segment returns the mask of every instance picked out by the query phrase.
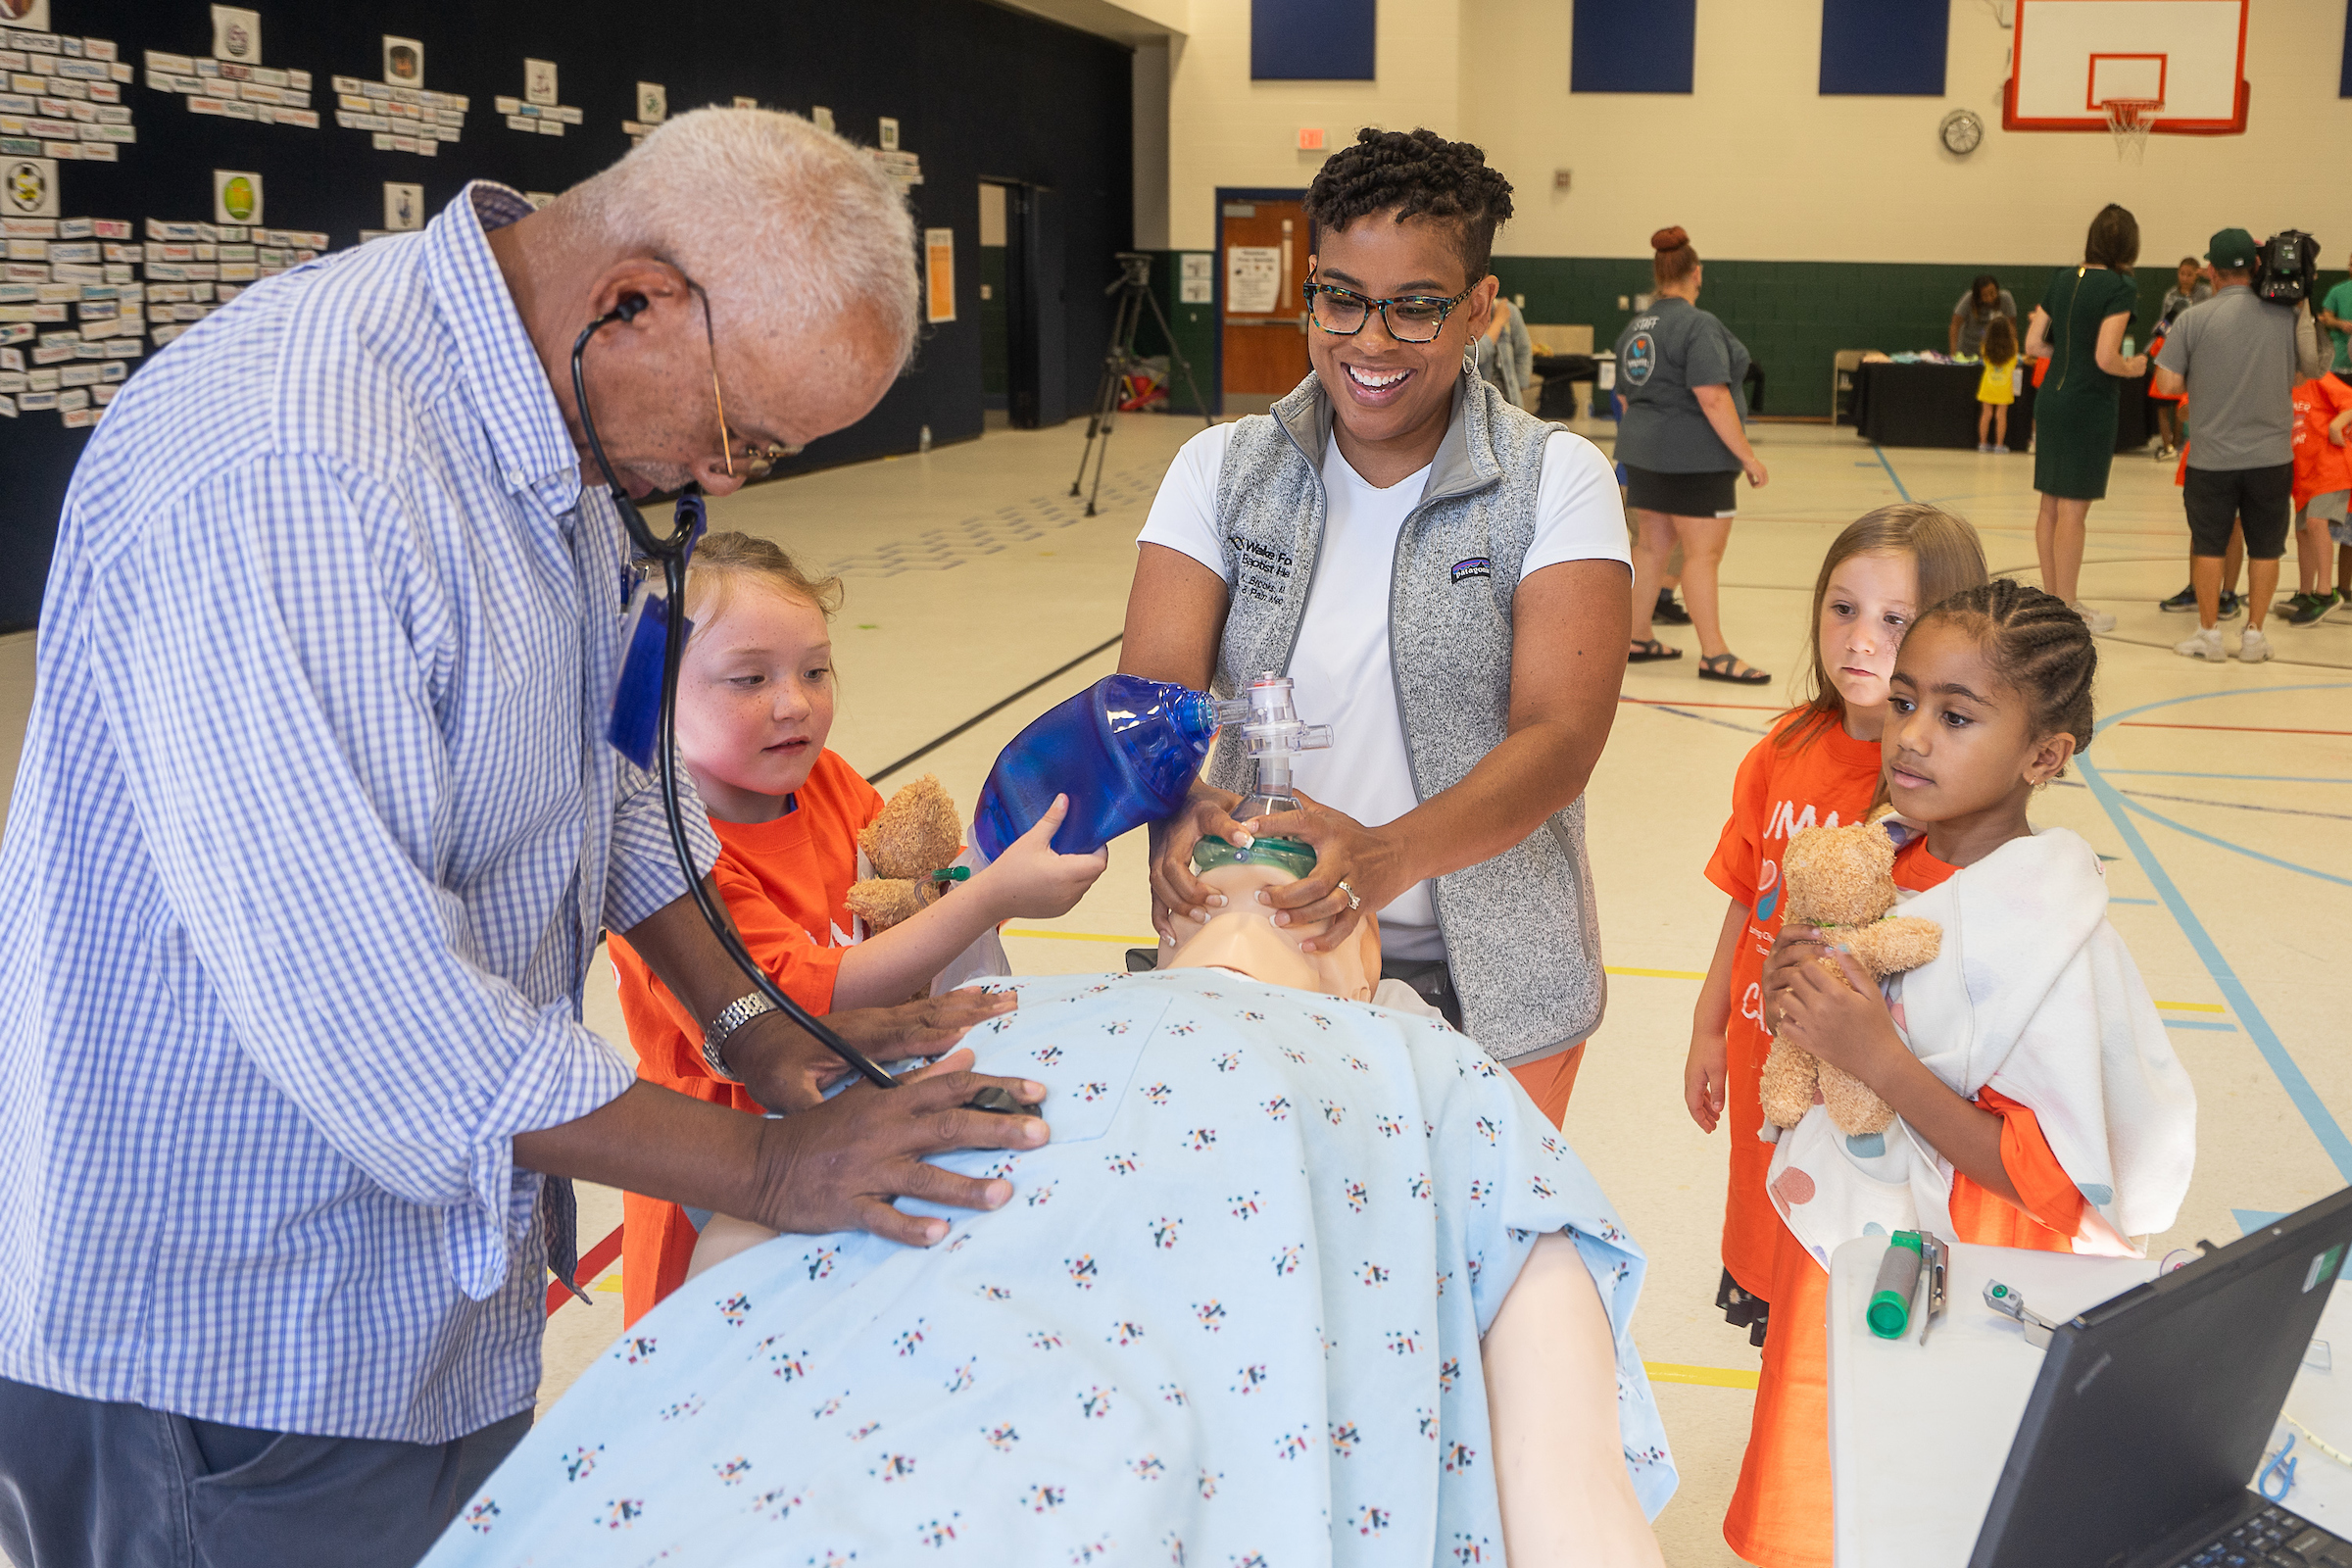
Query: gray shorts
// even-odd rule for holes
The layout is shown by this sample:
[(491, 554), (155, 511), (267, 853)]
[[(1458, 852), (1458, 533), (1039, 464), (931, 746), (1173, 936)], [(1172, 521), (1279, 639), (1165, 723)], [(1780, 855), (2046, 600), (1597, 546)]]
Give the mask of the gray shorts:
[(2336, 491), (2314, 496), (2297, 514), (2298, 527), (2314, 517), (2328, 522), (2331, 540), (2338, 545), (2352, 545), (2352, 526), (2348, 526), (2348, 503), (2352, 503), (2352, 491)]

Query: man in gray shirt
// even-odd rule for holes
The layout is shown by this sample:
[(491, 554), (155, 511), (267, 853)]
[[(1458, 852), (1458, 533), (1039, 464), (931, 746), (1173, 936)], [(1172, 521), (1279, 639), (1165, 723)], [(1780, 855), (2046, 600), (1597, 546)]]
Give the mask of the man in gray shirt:
[(2245, 229), (2232, 227), (2213, 234), (2208, 254), (2218, 290), (2212, 298), (2183, 312), (2167, 335), (2157, 365), (2154, 391), (2164, 395), (2186, 393), (2193, 433), (2186, 457), (2184, 503), (2191, 535), (2191, 575), (2200, 629), (2175, 649), (2183, 656), (2218, 661), (2228, 658), (2217, 625), (2223, 560), (2234, 529), (2241, 529), (2249, 567), (2247, 625), (2237, 658), (2253, 663), (2273, 657), (2263, 628), (2291, 521), (2293, 386), (2324, 368), (2307, 301), (2291, 310), (2262, 300), (2250, 287), (2257, 261), (2255, 241)]

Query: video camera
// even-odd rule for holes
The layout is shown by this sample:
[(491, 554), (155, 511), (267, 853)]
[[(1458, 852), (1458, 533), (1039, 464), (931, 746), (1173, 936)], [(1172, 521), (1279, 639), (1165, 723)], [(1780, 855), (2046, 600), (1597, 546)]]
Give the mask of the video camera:
[(2312, 298), (2316, 291), (2318, 244), (2312, 235), (2305, 231), (2282, 230), (2258, 247), (2253, 288), (2258, 297), (2270, 303), (2293, 306)]

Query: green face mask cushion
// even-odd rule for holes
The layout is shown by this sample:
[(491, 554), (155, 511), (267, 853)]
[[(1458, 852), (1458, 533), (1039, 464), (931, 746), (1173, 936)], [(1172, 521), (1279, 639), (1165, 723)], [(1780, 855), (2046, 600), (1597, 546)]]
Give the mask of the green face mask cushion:
[(1196, 876), (1223, 864), (1267, 864), (1280, 867), (1302, 879), (1311, 874), (1317, 859), (1313, 846), (1302, 841), (1280, 838), (1260, 837), (1246, 849), (1238, 849), (1220, 836), (1206, 836), (1197, 843), (1192, 858)]

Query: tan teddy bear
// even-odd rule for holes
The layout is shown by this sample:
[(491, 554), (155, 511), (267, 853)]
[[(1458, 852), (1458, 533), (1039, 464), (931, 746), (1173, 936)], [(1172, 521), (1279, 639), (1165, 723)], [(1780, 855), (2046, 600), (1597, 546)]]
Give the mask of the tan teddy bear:
[(859, 832), (858, 845), (876, 875), (853, 884), (845, 897), (845, 905), (875, 933), (907, 919), (941, 896), (944, 887), (935, 874), (956, 859), (962, 849), (962, 825), (955, 804), (934, 775), (927, 774), (896, 792), (872, 823)]
[[(1933, 959), (1938, 952), (1941, 928), (1933, 920), (1888, 914), (1898, 900), (1891, 872), (1896, 846), (1883, 823), (1885, 809), (1863, 822), (1808, 828), (1790, 837), (1782, 859), (1787, 923), (1819, 926), (1830, 941), (1843, 943), (1871, 976), (1880, 977), (1917, 967)], [(1760, 1095), (1765, 1120), (1782, 1128), (1795, 1126), (1818, 1098), (1840, 1132), (1857, 1136), (1882, 1132), (1894, 1121), (1894, 1112), (1865, 1083), (1777, 1035), (1762, 1070)], [(1843, 980), (1833, 955), (1813, 960)]]

